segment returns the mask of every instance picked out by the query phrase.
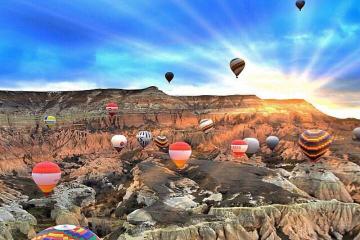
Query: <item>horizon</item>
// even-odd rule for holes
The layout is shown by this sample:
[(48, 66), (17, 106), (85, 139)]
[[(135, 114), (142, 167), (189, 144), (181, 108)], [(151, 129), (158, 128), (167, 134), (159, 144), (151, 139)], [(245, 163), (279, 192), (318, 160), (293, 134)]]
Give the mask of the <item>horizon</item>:
[[(175, 96), (223, 95), (255, 95), (263, 99), (304, 99), (326, 114), (339, 118), (360, 118), (360, 46), (360, 4), (355, 0), (330, 3), (324, 0), (313, 1), (307, 0), (303, 11), (298, 11), (293, 0), (280, 2), (276, 0), (243, 1), (214, 0), (194, 2), (177, 0), (149, 2), (142, 0), (134, 2), (118, 2), (107, 0), (92, 2), (80, 0), (71, 3), (55, 0), (39, 3), (33, 1), (14, 0), (3, 3), (0, 14), (0, 89), (7, 91), (36, 90), (48, 92), (114, 88), (119, 89), (140, 89), (153, 84), (167, 94)], [(245, 68), (237, 80), (229, 67), (230, 60), (237, 57), (242, 58), (247, 62)], [(170, 85), (163, 76), (168, 70), (174, 72), (175, 76)]]
[(159, 91), (163, 92), (167, 95), (177, 97), (185, 97), (200, 96), (198, 97), (205, 96), (220, 96), (224, 97), (239, 96), (252, 96), (257, 97), (262, 100), (266, 100), (285, 101), (293, 101), (295, 100), (300, 101), (304, 101), (310, 104), (316, 109), (321, 112), (327, 115), (340, 119), (355, 119), (360, 120), (360, 117), (347, 117), (343, 118), (335, 116), (332, 116), (332, 115), (325, 112), (320, 109), (311, 102), (307, 101), (306, 99), (296, 98), (286, 98), (282, 99), (276, 98), (262, 98), (254, 94), (243, 94), (221, 95), (210, 95), (206, 94), (192, 95), (182, 95), (176, 94), (178, 95), (169, 94), (160, 89), (156, 86), (149, 86), (144, 88), (138, 89), (131, 89), (109, 88), (98, 88), (82, 90), (75, 90), (53, 91), (23, 91), (19, 90), (15, 91), (11, 90), (4, 90), (0, 89), (0, 93), (5, 91), (10, 92), (17, 92), (38, 93), (54, 93), (75, 92), (93, 91), (100, 90), (107, 90), (132, 91), (145, 90), (151, 88), (155, 88)]

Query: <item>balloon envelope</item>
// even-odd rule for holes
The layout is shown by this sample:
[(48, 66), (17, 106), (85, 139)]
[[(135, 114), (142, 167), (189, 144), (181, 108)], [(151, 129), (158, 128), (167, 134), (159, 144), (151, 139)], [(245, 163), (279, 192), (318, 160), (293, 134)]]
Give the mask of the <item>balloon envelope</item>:
[(106, 110), (110, 116), (114, 116), (118, 111), (118, 105), (116, 103), (112, 102), (108, 103), (106, 106)]
[(59, 181), (61, 177), (61, 171), (59, 166), (55, 163), (46, 161), (47, 162), (41, 162), (35, 165), (32, 171), (32, 178), (39, 188), (46, 196), (50, 194), (53, 190)]
[(192, 151), (191, 146), (188, 144), (184, 142), (178, 142), (171, 144), (169, 148), (169, 155), (171, 159), (178, 168), (180, 169), (184, 168), (184, 167), (186, 163), (189, 159), (191, 155)]
[(236, 58), (230, 61), (230, 67), (233, 72), (236, 76), (237, 79), (238, 77), (245, 67), (245, 62), (244, 60), (239, 58)]
[(296, 3), (297, 8), (301, 11), (302, 9), (305, 5), (305, 1), (303, 0), (297, 0)]
[(214, 129), (214, 122), (210, 119), (202, 119), (199, 124), (200, 129), (205, 133), (209, 133), (210, 131)]
[(245, 138), (244, 140), (248, 145), (248, 147), (246, 153), (248, 156), (249, 157), (250, 157), (254, 154), (258, 152), (260, 148), (260, 144), (258, 140), (255, 138)]
[(167, 152), (169, 147), (169, 143), (167, 137), (165, 136), (157, 136), (154, 140), (155, 145), (162, 151)]
[(69, 225), (57, 225), (59, 226), (51, 227), (49, 228), (44, 230), (37, 234), (35, 238), (31, 239), (34, 240), (61, 240), (59, 239), (65, 240), (63, 239), (72, 240), (100, 240), (100, 238), (93, 233), (93, 232), (88, 229), (79, 226)]
[(148, 131), (140, 131), (137, 135), (137, 137), (136, 135), (138, 141), (140, 145), (144, 148), (151, 142), (152, 138), (152, 134)]
[(353, 130), (353, 133), (354, 139), (360, 141), (360, 127), (356, 128)]
[(248, 143), (243, 140), (233, 140), (231, 144), (231, 149), (234, 157), (240, 157), (244, 155), (248, 148)]
[(127, 143), (127, 138), (123, 135), (114, 135), (111, 140), (111, 143), (114, 148), (119, 152), (125, 147), (126, 147)]
[(57, 121), (55, 116), (46, 116), (44, 119), (45, 124), (49, 127), (51, 127), (55, 125), (56, 125), (56, 123)]
[(298, 143), (303, 153), (310, 159), (314, 161), (321, 157), (323, 155), (327, 152), (332, 141), (332, 136), (328, 133), (325, 131), (316, 129), (314, 130), (307, 130), (305, 131), (300, 135)]
[(174, 74), (171, 72), (167, 72), (165, 75), (166, 80), (170, 83), (174, 77)]
[(279, 138), (275, 136), (270, 136), (266, 139), (266, 143), (269, 148), (273, 151), (275, 149), (279, 142)]

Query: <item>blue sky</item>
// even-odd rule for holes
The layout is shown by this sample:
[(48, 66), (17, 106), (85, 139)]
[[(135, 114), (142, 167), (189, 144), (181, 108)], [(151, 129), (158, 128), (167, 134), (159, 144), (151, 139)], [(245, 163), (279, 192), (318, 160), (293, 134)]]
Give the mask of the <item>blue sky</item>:
[[(170, 94), (182, 95), (193, 94), (255, 94), (264, 98), (305, 98), (323, 111), (338, 117), (360, 117), (360, 2), (356, 0), (337, 1), (321, 0), (307, 0), (303, 11), (298, 11), (293, 0), (157, 0), (152, 1), (144, 0), (123, 1), (117, 0), (89, 0), (57, 1), (8, 0), (1, 3), (0, 14), (0, 89), (19, 90), (76, 90), (94, 88), (141, 88), (153, 85)], [(239, 79), (235, 79), (228, 66), (230, 59), (240, 57), (246, 60), (246, 66)], [(173, 71), (176, 76), (170, 85), (163, 79), (166, 71)]]

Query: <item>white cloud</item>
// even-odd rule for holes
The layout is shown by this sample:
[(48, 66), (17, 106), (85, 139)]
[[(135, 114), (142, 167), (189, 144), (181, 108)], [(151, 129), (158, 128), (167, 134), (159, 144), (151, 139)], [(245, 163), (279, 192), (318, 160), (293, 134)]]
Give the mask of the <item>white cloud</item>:
[(0, 89), (4, 90), (15, 91), (40, 91), (38, 92), (45, 91), (66, 91), (85, 90), (98, 88), (97, 84), (92, 82), (81, 80), (69, 81), (49, 82), (37, 80), (32, 82), (26, 81), (21, 81), (17, 82), (15, 87), (0, 87)]

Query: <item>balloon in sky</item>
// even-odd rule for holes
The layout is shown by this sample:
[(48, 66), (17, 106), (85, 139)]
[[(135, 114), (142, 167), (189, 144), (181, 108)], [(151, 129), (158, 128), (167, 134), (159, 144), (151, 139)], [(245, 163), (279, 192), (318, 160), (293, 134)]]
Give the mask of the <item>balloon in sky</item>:
[(279, 138), (275, 136), (270, 136), (266, 139), (266, 143), (270, 150), (271, 149), (273, 151), (275, 149), (279, 142)]
[(171, 159), (177, 167), (177, 168), (182, 169), (183, 169), (190, 157), (192, 152), (191, 147), (190, 145), (184, 142), (178, 142), (171, 144), (169, 148), (169, 154)]
[(56, 121), (57, 121), (55, 116), (45, 116), (44, 121), (44, 122), (49, 128), (54, 126), (56, 125)]
[(301, 11), (302, 9), (305, 5), (305, 1), (303, 0), (297, 0), (296, 3), (297, 8)]
[(259, 151), (260, 147), (260, 145), (259, 141), (255, 138), (245, 138), (244, 140), (248, 145), (248, 147), (246, 151), (247, 156), (250, 157)]
[(233, 140), (231, 144), (231, 150), (232, 152), (234, 157), (242, 157), (244, 155), (248, 148), (248, 143), (243, 140)]
[(88, 229), (79, 226), (69, 225), (57, 225), (59, 226), (51, 227), (42, 231), (36, 235), (37, 236), (31, 240), (65, 240), (63, 239), (70, 240), (100, 240), (100, 238), (96, 236), (93, 232)]
[(307, 130), (303, 132), (300, 136), (298, 143), (303, 153), (310, 159), (314, 161), (321, 157), (323, 155), (327, 152), (332, 141), (332, 136), (328, 133), (326, 131), (315, 129), (317, 130)]
[(59, 166), (55, 163), (46, 161), (47, 162), (41, 162), (35, 165), (32, 171), (32, 177), (34, 181), (42, 192), (47, 196), (51, 193), (59, 181), (61, 177), (61, 171)]
[(114, 135), (111, 140), (111, 143), (114, 148), (119, 152), (125, 147), (126, 147), (127, 143), (127, 138), (123, 135)]
[(231, 60), (230, 65), (230, 67), (233, 72), (236, 76), (237, 79), (238, 77), (245, 67), (245, 62), (244, 60), (239, 58), (234, 58), (236, 59)]
[(154, 140), (156, 146), (162, 151), (167, 152), (168, 148), (169, 148), (169, 144), (168, 140), (166, 136), (157, 136)]
[(116, 103), (112, 102), (108, 103), (106, 106), (106, 110), (111, 117), (115, 115), (118, 111), (118, 105)]
[(200, 125), (200, 129), (205, 133), (207, 133), (214, 129), (214, 122), (210, 119), (202, 119), (199, 124)]
[(353, 130), (353, 135), (354, 139), (360, 141), (360, 127), (358, 127)]
[(136, 136), (137, 139), (140, 145), (144, 148), (151, 142), (152, 138), (152, 134), (148, 131), (140, 131)]
[(166, 80), (170, 83), (174, 77), (174, 74), (171, 72), (167, 72), (165, 75)]

